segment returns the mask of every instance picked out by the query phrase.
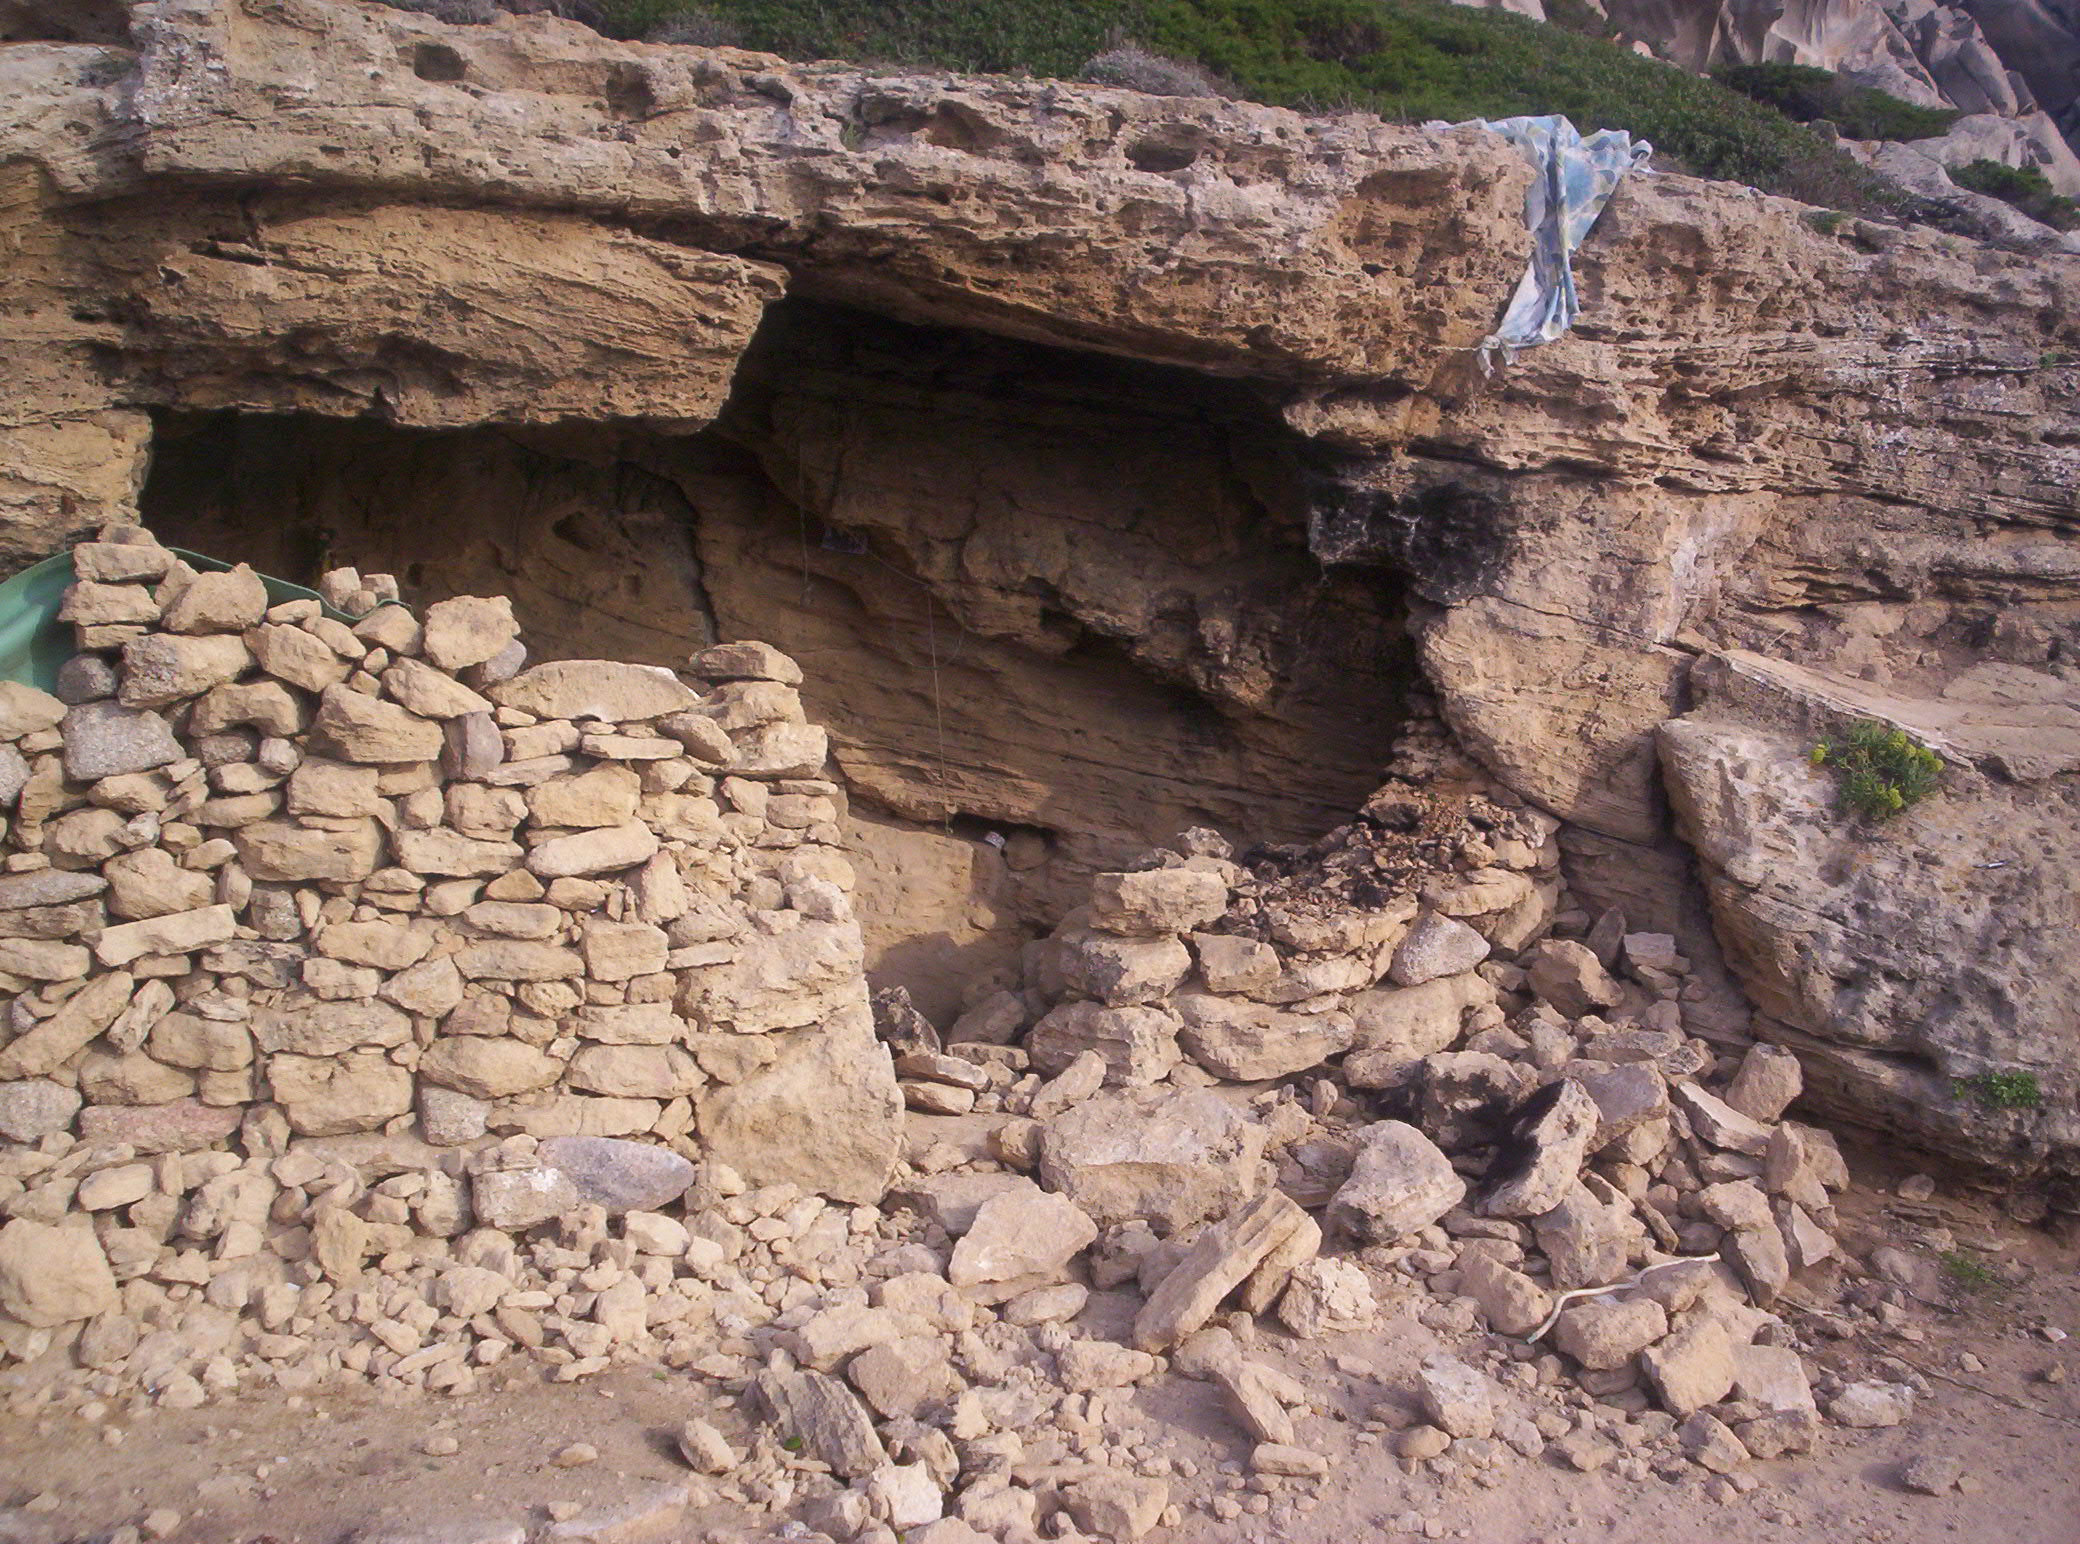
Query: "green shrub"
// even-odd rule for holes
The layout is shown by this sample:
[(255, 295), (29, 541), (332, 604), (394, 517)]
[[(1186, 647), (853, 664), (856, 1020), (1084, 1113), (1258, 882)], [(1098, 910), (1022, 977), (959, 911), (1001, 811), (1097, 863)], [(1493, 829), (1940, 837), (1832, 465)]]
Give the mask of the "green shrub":
[(1308, 110), (1368, 110), (1405, 123), (1561, 112), (1585, 132), (1616, 127), (1650, 140), (1671, 166), (1862, 214), (1898, 214), (1916, 207), (1912, 198), (1785, 114), (1720, 85), (1593, 36), (1585, 18), (1566, 11), (1562, 27), (1431, 0), (903, 0), (600, 0), (607, 32), (637, 38), (688, 10), (728, 23), (745, 45), (799, 59), (830, 58), (1074, 78), (1093, 57), (1124, 44), (1204, 68), (1247, 99)]
[(1962, 116), (1959, 110), (1916, 105), (1877, 89), (1855, 85), (1824, 69), (1781, 63), (1728, 66), (1713, 73), (1721, 83), (1802, 123), (1826, 119), (1844, 136), (1857, 139), (1912, 140), (1941, 136)]
[(1986, 1072), (1959, 1080), (1955, 1085), (1959, 1097), (1966, 1097), (1988, 1109), (2035, 1109), (2042, 1103), (2041, 1089), (2035, 1074), (2027, 1071)]
[(1939, 786), (1943, 765), (1942, 758), (1901, 731), (1870, 719), (1853, 723), (1840, 747), (1824, 741), (1815, 746), (1809, 757), (1815, 766), (1831, 766), (1836, 773), (1840, 805), (1874, 820), (1887, 819), (1928, 796)]
[(1997, 1273), (1981, 1260), (1961, 1249), (1952, 1249), (1942, 1254), (1939, 1259), (1943, 1271), (1955, 1286), (1968, 1293), (1978, 1293), (1998, 1286), (2002, 1282)]
[(2056, 193), (2039, 167), (2016, 168), (1994, 160), (1982, 159), (1949, 170), (1950, 179), (1959, 187), (2000, 199), (2028, 216), (2063, 232), (2080, 228), (2080, 201)]
[(1124, 88), (1158, 96), (1224, 97), (1232, 94), (1224, 82), (1200, 65), (1150, 51), (1130, 43), (1121, 43), (1091, 58), (1079, 72), (1080, 77), (1098, 84)]

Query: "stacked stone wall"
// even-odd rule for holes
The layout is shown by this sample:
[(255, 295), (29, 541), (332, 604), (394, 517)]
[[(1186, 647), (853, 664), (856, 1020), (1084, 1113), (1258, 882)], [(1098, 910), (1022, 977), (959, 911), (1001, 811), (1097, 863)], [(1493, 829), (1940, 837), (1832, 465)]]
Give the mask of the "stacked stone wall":
[(265, 1215), (172, 1235), (157, 1179), (137, 1198), (100, 1198), (102, 1172), (235, 1146), (265, 1156), (303, 1138), (355, 1154), (387, 1145), (480, 1150), (506, 1139), (630, 1139), (732, 1165), (750, 1184), (784, 1181), (849, 1201), (879, 1198), (898, 1156), (900, 1105), (887, 1054), (874, 1041), (840, 828), (845, 794), (824, 775), (826, 735), (803, 717), (795, 662), (758, 642), (708, 648), (683, 672), (609, 661), (557, 660), (530, 666), (506, 599), (457, 597), (416, 612), (382, 601), (395, 587), (345, 571), (326, 577), (325, 598), (275, 604), (250, 568), (200, 573), (138, 528), (113, 528), (80, 547), (62, 613), (80, 644), (51, 692), (0, 683), (0, 984), (11, 996), (0, 1039), (0, 1176), (8, 1217), (40, 1227), (79, 1223), (118, 1280), (156, 1270), (187, 1246), (223, 1256), (260, 1249)]

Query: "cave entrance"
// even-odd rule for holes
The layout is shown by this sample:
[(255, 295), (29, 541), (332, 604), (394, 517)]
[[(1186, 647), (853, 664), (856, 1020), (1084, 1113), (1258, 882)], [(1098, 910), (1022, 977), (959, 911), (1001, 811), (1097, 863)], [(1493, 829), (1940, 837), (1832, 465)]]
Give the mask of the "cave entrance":
[(161, 413), (141, 509), (161, 538), (305, 583), (338, 563), (396, 574), (415, 604), (462, 592), (510, 594), (536, 657), (611, 656), (673, 666), (716, 638), (767, 638), (802, 660), (808, 710), (828, 726), (844, 783), (875, 972), (944, 1022), (979, 982), (1015, 975), (1019, 948), (1081, 900), (1088, 875), (1196, 823), (1251, 841), (1303, 841), (1345, 819), (1376, 786), (1416, 673), (1398, 583), (1380, 570), (1324, 570), (1308, 552), (1308, 447), (1250, 387), (1175, 370), (948, 329), (913, 327), (838, 307), (791, 299), (771, 308), (715, 425), (689, 436), (614, 424), (428, 431), (309, 416)]

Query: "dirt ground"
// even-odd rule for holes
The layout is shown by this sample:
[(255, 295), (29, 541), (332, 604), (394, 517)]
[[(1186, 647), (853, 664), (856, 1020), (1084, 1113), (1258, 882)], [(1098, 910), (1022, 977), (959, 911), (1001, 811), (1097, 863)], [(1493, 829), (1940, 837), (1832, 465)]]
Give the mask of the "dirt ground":
[[(1871, 1432), (1826, 1425), (1813, 1453), (1749, 1466), (1729, 1485), (1691, 1464), (1661, 1461), (1641, 1478), (1569, 1471), (1550, 1454), (1483, 1467), (1413, 1464), (1393, 1456), (1393, 1432), (1365, 1428), (1367, 1411), (1409, 1387), (1411, 1368), (1442, 1340), (1408, 1316), (1385, 1317), (1375, 1331), (1296, 1343), (1266, 1323), (1255, 1348), (1326, 1395), (1327, 1413), (1304, 1422), (1300, 1439), (1332, 1458), (1331, 1477), (1258, 1496), (1241, 1477), (1250, 1445), (1207, 1384), (1165, 1377), (1135, 1392), (1126, 1419), (1106, 1427), (1105, 1443), (1129, 1449), (1143, 1471), (1168, 1472), (1183, 1521), (1148, 1535), (1155, 1544), (1209, 1540), (1328, 1544), (1410, 1535), (1505, 1544), (1660, 1544), (1691, 1540), (1812, 1544), (2080, 1544), (2080, 1250), (2070, 1238), (2007, 1223), (1988, 1205), (1942, 1197), (1917, 1204), (1862, 1186), (1845, 1196), (1844, 1214), (1867, 1232), (1931, 1250), (1944, 1239), (2026, 1281), (1947, 1284), (1941, 1298), (1913, 1303), (1884, 1329), (1861, 1317), (1845, 1339), (1828, 1335), (1825, 1320), (1789, 1307), (1814, 1376), (1899, 1376), (1903, 1361), (1933, 1384), (1905, 1426)], [(492, 1544), (602, 1519), (659, 1482), (697, 1485), (710, 1502), (644, 1538), (747, 1542), (777, 1536), (787, 1516), (718, 1495), (679, 1459), (672, 1436), (690, 1414), (706, 1414), (742, 1448), (753, 1435), (727, 1387), (691, 1371), (627, 1368), (582, 1384), (554, 1385), (530, 1368), (512, 1388), (465, 1398), (383, 1402), (363, 1388), (338, 1387), (307, 1397), (242, 1393), (196, 1410), (0, 1417), (0, 1544), (77, 1544), (152, 1535), (145, 1519), (158, 1508), (178, 1513), (175, 1544), (337, 1544), (394, 1537), (431, 1544)], [(1903, 1487), (1901, 1466), (1930, 1452), (1962, 1461), (1964, 1488), (1933, 1497)], [(1101, 1335), (1122, 1327), (1133, 1300), (1095, 1293), (1081, 1328)], [(579, 1441), (597, 1447), (596, 1462), (562, 1469), (551, 1458)], [(1225, 1521), (1206, 1508), (1223, 1491), (1246, 1509)]]

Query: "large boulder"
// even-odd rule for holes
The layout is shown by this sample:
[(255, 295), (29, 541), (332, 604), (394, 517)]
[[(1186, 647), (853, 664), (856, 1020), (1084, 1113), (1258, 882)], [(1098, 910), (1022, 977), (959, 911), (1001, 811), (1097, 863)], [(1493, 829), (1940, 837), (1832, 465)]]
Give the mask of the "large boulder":
[(0, 1227), (0, 1310), (33, 1327), (51, 1327), (92, 1317), (119, 1306), (120, 1298), (113, 1272), (92, 1227), (82, 1217), (76, 1226), (51, 1226), (18, 1217)]
[[(2072, 1054), (2071, 1005), (2080, 995), (2080, 954), (2070, 944), (2080, 926), (2080, 839), (2068, 808), (2080, 776), (2080, 713), (2058, 676), (2010, 666), (1979, 666), (1920, 698), (1756, 655), (1732, 653), (1699, 666), (1700, 707), (1663, 728), (1659, 741), (1679, 828), (1695, 849), (1726, 955), (1760, 1011), (1761, 1034), (1796, 1051), (1804, 1067), (1803, 1099), (1818, 1110), (1957, 1159), (2026, 1174), (2080, 1176), (2080, 1059)], [(1898, 725), (1945, 758), (1939, 791), (1878, 826), (1839, 807), (1834, 775), (1808, 753), (1860, 717)], [(2036, 1094), (2007, 1101), (1975, 1097), (1972, 1079), (2026, 1073)]]
[(1333, 1233), (1340, 1230), (1364, 1242), (1391, 1243), (1436, 1221), (1464, 1198), (1466, 1186), (1440, 1148), (1415, 1127), (1399, 1121), (1382, 1121), (1362, 1130), (1351, 1175), (1331, 1200), (1324, 1225)]
[(1095, 1052), (1105, 1061), (1107, 1084), (1135, 1086), (1158, 1082), (1180, 1060), (1179, 1019), (1166, 1008), (1151, 1006), (1106, 1007), (1098, 1003), (1084, 1001), (1062, 1004), (1044, 1016), (1029, 1035), (1026, 1046), (1034, 1070), (1051, 1077), (1059, 1074), (1086, 1052)]
[(708, 1087), (695, 1100), (705, 1154), (732, 1167), (753, 1185), (790, 1182), (839, 1200), (871, 1204), (885, 1192), (901, 1148), (903, 1105), (888, 1050), (875, 1039), (868, 1009), (862, 1004), (835, 1017), (827, 1027), (776, 1033), (774, 1063), (734, 1083)]
[(1230, 1081), (1253, 1081), (1286, 1077), (1312, 1068), (1350, 1048), (1356, 1031), (1351, 1016), (1342, 1012), (1296, 1014), (1241, 999), (1222, 998), (1204, 994), (1183, 994), (1172, 1000), (1183, 1022), (1177, 1042), (1205, 1070)]
[(1048, 1122), (1041, 1139), (1039, 1171), (1044, 1184), (1068, 1197), (1106, 1227), (1139, 1217), (1165, 1235), (1199, 1220), (1226, 1214), (1261, 1188), (1265, 1129), (1233, 1104), (1210, 1092), (1164, 1090), (1126, 1090), (1093, 1098)]

